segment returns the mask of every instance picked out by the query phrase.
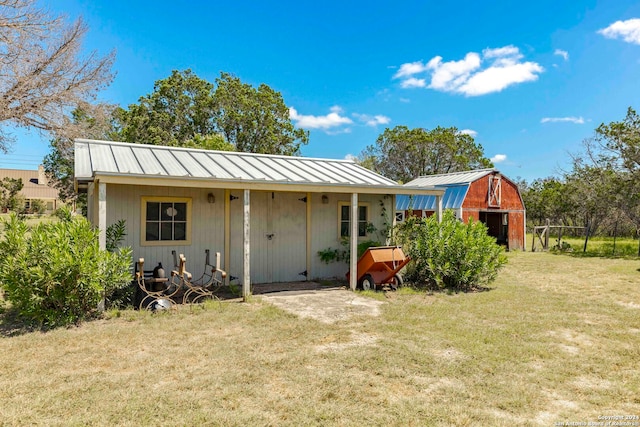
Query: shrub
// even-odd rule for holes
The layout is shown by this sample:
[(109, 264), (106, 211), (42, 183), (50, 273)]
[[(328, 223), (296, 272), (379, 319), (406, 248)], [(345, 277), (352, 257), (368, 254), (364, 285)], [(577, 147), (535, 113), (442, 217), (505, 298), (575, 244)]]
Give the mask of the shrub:
[(32, 199), (30, 205), (30, 212), (34, 214), (42, 214), (46, 212), (46, 205), (44, 201), (39, 199)]
[(0, 245), (0, 286), (5, 290), (5, 297), (24, 317), (41, 325), (49, 327), (74, 323), (95, 316), (98, 305), (109, 291), (129, 286), (130, 280), (131, 250), (126, 248), (113, 253), (99, 249), (98, 233), (85, 218), (67, 216), (59, 222), (40, 223), (30, 230), (24, 220), (12, 214), (9, 219), (4, 221), (5, 233)]
[(410, 217), (395, 228), (394, 233), (397, 242), (402, 245), (405, 252), (412, 260), (405, 276), (407, 281), (433, 289), (447, 289), (467, 291), (480, 288), (495, 279), (498, 271), (507, 261), (502, 248), (496, 244), (495, 239), (487, 234), (486, 226), (480, 222), (470, 220), (468, 225), (458, 221), (451, 211), (445, 211), (442, 222), (438, 222), (435, 216), (425, 219)]

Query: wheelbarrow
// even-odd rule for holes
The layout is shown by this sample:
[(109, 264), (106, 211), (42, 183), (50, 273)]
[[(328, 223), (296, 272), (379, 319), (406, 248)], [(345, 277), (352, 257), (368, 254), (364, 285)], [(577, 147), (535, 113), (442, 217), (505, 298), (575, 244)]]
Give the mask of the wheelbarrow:
[[(370, 247), (366, 251), (359, 259), (357, 263), (357, 283), (359, 289), (368, 290), (375, 290), (377, 286), (381, 286), (388, 284), (392, 290), (395, 290), (403, 284), (403, 280), (399, 272), (410, 260), (403, 252), (400, 246), (382, 246), (378, 247)], [(350, 281), (350, 272), (346, 275)]]

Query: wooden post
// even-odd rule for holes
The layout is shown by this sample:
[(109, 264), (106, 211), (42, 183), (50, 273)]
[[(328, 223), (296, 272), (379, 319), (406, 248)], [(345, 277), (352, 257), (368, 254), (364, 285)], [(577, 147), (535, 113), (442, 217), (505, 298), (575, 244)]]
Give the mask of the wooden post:
[(242, 287), (243, 301), (247, 301), (250, 294), (250, 216), (250, 189), (244, 189), (243, 206), (243, 283)]
[(547, 250), (549, 249), (549, 245), (550, 225), (550, 219), (547, 218), (545, 222), (546, 227), (545, 231), (545, 235), (544, 244), (543, 250)]
[(306, 193), (307, 200), (306, 207), (306, 270), (307, 274), (306, 277), (306, 281), (311, 280), (312, 268), (312, 258), (311, 254), (312, 250), (312, 223), (311, 225), (312, 217), (312, 193)]
[(106, 184), (101, 182), (98, 185), (98, 218), (99, 240), (99, 246), (102, 250), (106, 249), (106, 232), (107, 224), (106, 226), (107, 214), (107, 204), (106, 197), (107, 195)]
[(437, 195), (436, 198), (437, 208), (436, 213), (438, 222), (442, 222), (443, 213), (442, 210), (443, 210), (442, 195)]
[(351, 199), (350, 231), (350, 290), (356, 291), (358, 274), (357, 269), (357, 254), (358, 232), (358, 194), (353, 192)]
[(584, 244), (583, 253), (586, 253), (588, 240), (589, 238), (590, 230), (590, 226), (589, 222), (587, 222), (586, 229), (585, 243)]
[[(230, 251), (231, 237), (230, 204), (231, 204), (230, 197), (230, 190), (225, 189), (224, 194), (224, 264), (223, 271), (230, 272)], [(229, 283), (229, 274), (224, 280), (226, 285), (230, 284)]]

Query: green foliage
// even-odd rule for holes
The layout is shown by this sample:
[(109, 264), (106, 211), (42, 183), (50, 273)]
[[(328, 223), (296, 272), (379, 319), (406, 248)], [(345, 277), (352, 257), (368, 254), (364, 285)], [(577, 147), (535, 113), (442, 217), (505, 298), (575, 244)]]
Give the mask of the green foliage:
[(227, 73), (222, 73), (216, 80), (216, 85), (198, 77), (195, 73), (188, 69), (183, 72), (174, 70), (168, 78), (156, 81), (153, 92), (140, 98), (139, 103), (129, 105), (128, 109), (118, 109), (115, 113), (115, 127), (118, 138), (128, 142), (258, 153), (292, 155), (300, 155), (300, 145), (308, 143), (308, 133), (301, 129), (296, 129), (289, 116), (289, 109), (285, 104), (280, 93), (263, 84), (256, 88)]
[(214, 94), (214, 119), (217, 131), (224, 135), (227, 141), (236, 147), (237, 151), (244, 152), (287, 155), (300, 155), (300, 145), (308, 143), (308, 132), (297, 128), (291, 122), (289, 109), (285, 104), (281, 94), (264, 83), (255, 88), (248, 84), (241, 82), (239, 78), (227, 73), (221, 73), (220, 77), (216, 79), (217, 87)]
[(443, 289), (467, 291), (481, 288), (495, 279), (499, 270), (507, 261), (502, 248), (496, 244), (495, 239), (487, 234), (487, 230), (484, 224), (470, 220), (468, 224), (460, 223), (451, 211), (445, 211), (442, 222), (438, 222), (435, 215), (426, 219), (410, 217), (397, 226), (394, 234), (398, 243), (402, 245), (405, 252), (412, 260), (405, 276), (406, 280), (417, 286), (425, 286), (430, 289)]
[[(341, 241), (342, 248), (340, 249), (329, 248), (319, 251), (318, 250), (318, 255), (323, 263), (327, 264), (334, 262), (343, 262), (350, 263), (350, 244), (348, 238), (342, 238)], [(379, 241), (369, 240), (358, 243), (357, 250), (357, 256), (359, 257), (370, 247), (374, 247), (383, 245)]]
[(98, 305), (106, 295), (110, 295), (115, 290), (128, 286), (131, 280), (129, 269), (131, 262), (131, 250), (126, 248), (114, 253), (99, 249), (98, 233), (85, 218), (67, 216), (62, 221), (41, 223), (30, 229), (22, 219), (13, 214), (9, 219), (4, 221), (5, 233), (0, 245), (0, 285), (5, 292), (5, 296), (24, 317), (41, 325), (49, 327), (73, 323), (96, 315)]
[(106, 250), (110, 252), (115, 252), (122, 241), (126, 235), (126, 222), (124, 219), (120, 219), (106, 228)]
[(43, 214), (46, 210), (46, 206), (45, 202), (39, 199), (32, 199), (30, 205), (30, 212), (34, 214)]
[(17, 179), (6, 177), (0, 181), (0, 206), (4, 209), (16, 212), (22, 212), (24, 209), (24, 198), (19, 195), (19, 191), (23, 188), (23, 183), (21, 178)]
[(432, 130), (421, 128), (410, 129), (405, 126), (397, 126), (392, 129), (386, 129), (378, 138), (375, 145), (368, 146), (359, 156), (359, 163), (391, 179), (402, 182), (406, 182), (419, 176), (491, 167), (491, 161), (485, 157), (482, 145), (476, 144), (472, 136), (462, 133), (455, 127), (444, 128), (438, 127)]

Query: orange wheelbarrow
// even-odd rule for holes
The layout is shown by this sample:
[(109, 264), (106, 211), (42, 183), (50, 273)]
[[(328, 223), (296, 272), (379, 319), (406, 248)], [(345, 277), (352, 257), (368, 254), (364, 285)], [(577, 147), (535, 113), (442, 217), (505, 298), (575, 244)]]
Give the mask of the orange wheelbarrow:
[[(358, 289), (369, 290), (375, 290), (377, 286), (381, 286), (388, 284), (392, 290), (395, 290), (403, 284), (403, 280), (399, 272), (410, 260), (403, 252), (400, 246), (383, 246), (379, 247), (370, 247), (366, 251), (359, 259), (357, 263), (357, 279)], [(350, 281), (350, 272), (346, 275)]]

